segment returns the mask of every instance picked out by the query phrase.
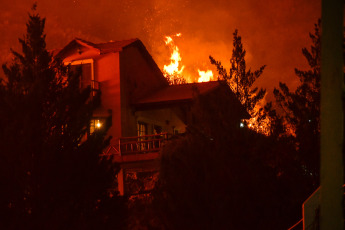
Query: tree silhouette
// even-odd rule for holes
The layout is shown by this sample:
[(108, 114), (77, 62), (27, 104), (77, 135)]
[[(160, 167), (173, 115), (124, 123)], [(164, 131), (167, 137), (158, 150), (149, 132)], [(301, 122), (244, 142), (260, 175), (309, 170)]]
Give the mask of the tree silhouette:
[(261, 75), (266, 66), (262, 66), (257, 70), (253, 72), (250, 68), (247, 70), (246, 62), (245, 59), (246, 51), (243, 47), (242, 40), (241, 36), (238, 35), (238, 29), (233, 34), (233, 46), (232, 55), (230, 61), (231, 66), (229, 72), (223, 67), (220, 61), (216, 61), (212, 56), (209, 57), (212, 64), (216, 66), (221, 80), (225, 80), (236, 95), (242, 104), (250, 114), (251, 116), (256, 118), (258, 123), (260, 123), (259, 119), (262, 114), (262, 109), (257, 108), (257, 107), (264, 97), (266, 93), (266, 90), (261, 88), (256, 87), (252, 88), (254, 83)]
[(320, 151), (320, 65), (320, 54), (321, 50), (320, 41), (321, 34), (319, 21), (314, 28), (314, 33), (311, 33), (310, 36), (312, 43), (310, 50), (303, 48), (302, 51), (303, 56), (307, 59), (310, 69), (308, 70), (301, 70), (295, 69), (295, 72), (300, 81), (300, 84), (294, 92), (291, 92), (286, 84), (282, 83), (279, 84), (279, 89), (274, 89), (274, 93), (278, 111), (281, 111), (281, 118), (284, 129), (282, 130), (282, 134), (291, 138), (298, 152), (298, 159), (305, 170), (306, 176), (310, 177), (313, 189), (317, 187), (319, 183)]
[(38, 15), (35, 4), (27, 22), (27, 31), (23, 38), (19, 39), (23, 54), (13, 51), (14, 61), (11, 65), (4, 64), (3, 68), (6, 78), (0, 82), (0, 198), (1, 219), (0, 224), (2, 229), (95, 229), (95, 225), (105, 228), (119, 221), (122, 215), (119, 211), (122, 204), (117, 196), (110, 198), (108, 191), (113, 185), (117, 168), (108, 160), (100, 158), (101, 151), (109, 144), (109, 138), (105, 138), (111, 122), (107, 122), (98, 130), (87, 137), (92, 111), (100, 105), (100, 93), (91, 98), (91, 91), (90, 87), (83, 90), (79, 88), (79, 79), (80, 73), (72, 73), (58, 60), (54, 60), (46, 48), (44, 29), (46, 20)]
[(284, 161), (276, 162), (281, 159), (277, 157), (278, 147), (282, 147), (283, 143), (279, 143), (273, 138), (255, 132), (249, 129), (242, 129), (232, 123), (233, 110), (227, 106), (229, 101), (218, 99), (216, 104), (214, 98), (204, 95), (199, 95), (191, 110), (194, 116), (195, 122), (187, 127), (187, 132), (183, 135), (176, 137), (164, 146), (162, 152), (159, 180), (153, 193), (153, 206), (161, 224), (167, 229), (286, 229), (296, 219), (295, 215), (300, 211), (300, 199), (296, 206), (295, 196), (299, 189), (294, 186), (298, 179), (294, 180), (288, 174), (294, 173), (297, 167), (289, 156), (288, 146), (279, 153), (285, 156)]

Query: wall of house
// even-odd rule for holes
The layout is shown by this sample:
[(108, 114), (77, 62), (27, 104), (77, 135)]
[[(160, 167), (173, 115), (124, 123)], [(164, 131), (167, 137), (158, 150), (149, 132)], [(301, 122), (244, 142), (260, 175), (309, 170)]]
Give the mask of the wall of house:
[(108, 54), (100, 55), (95, 59), (94, 64), (94, 68), (95, 80), (100, 82), (101, 96), (101, 106), (100, 110), (103, 111), (103, 116), (109, 116), (108, 111), (110, 108), (112, 116), (112, 125), (109, 130), (108, 134), (112, 136), (111, 144), (117, 143), (117, 138), (121, 136), (121, 115), (120, 111), (121, 107), (120, 98), (120, 78), (119, 53), (110, 53)]
[(143, 97), (168, 85), (168, 84), (160, 70), (154, 62), (151, 57), (145, 49), (139, 45), (133, 45), (125, 48), (120, 54), (121, 98), (121, 118), (122, 136), (137, 136), (137, 126), (136, 124), (137, 120), (134, 109), (131, 105), (132, 102), (139, 98)]
[(101, 55), (97, 49), (82, 46), (78, 44), (63, 55), (67, 56), (64, 60), (65, 64), (72, 63), (76, 63), (78, 64), (83, 63), (83, 59), (87, 63), (91, 63), (91, 70), (93, 73), (94, 80), (100, 82), (101, 98), (101, 107), (97, 109), (93, 114), (96, 119), (102, 119), (104, 121), (111, 113), (112, 117), (112, 125), (107, 134), (113, 136), (113, 138), (110, 143), (113, 144), (117, 142), (117, 138), (121, 136), (121, 113), (119, 112), (121, 107), (120, 100), (120, 81), (119, 72), (120, 74), (119, 65), (119, 53), (110, 53)]

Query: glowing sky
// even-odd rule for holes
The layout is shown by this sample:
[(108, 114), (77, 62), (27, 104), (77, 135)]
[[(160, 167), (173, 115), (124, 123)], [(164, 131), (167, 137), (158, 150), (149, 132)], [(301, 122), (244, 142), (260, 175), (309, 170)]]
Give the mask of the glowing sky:
[[(169, 63), (170, 52), (164, 41), (164, 36), (182, 33), (182, 37), (176, 38), (175, 44), (179, 46), (183, 64), (188, 71), (197, 77), (197, 69), (204, 70), (211, 69), (208, 56), (212, 55), (216, 60), (220, 60), (227, 68), (231, 56), (232, 44), (232, 34), (237, 27), (243, 40), (244, 46), (247, 51), (247, 63), (254, 71), (260, 66), (266, 64), (267, 66), (258, 84), (266, 88), (270, 91), (281, 81), (286, 82), (293, 87), (298, 84), (298, 80), (294, 73), (294, 68), (306, 68), (306, 62), (301, 53), (301, 48), (311, 46), (308, 34), (313, 31), (314, 25), (321, 14), (321, 1), (310, 0), (199, 0), (57, 0), (43, 0), (37, 1), (39, 14), (46, 18), (47, 49), (61, 48), (74, 38), (79, 37), (96, 43), (122, 39), (137, 38), (141, 39), (160, 68)], [(10, 60), (10, 47), (19, 50), (17, 39), (25, 33), (25, 21), (34, 1), (22, 0), (0, 0), (0, 32), (1, 36), (0, 51), (0, 63)]]

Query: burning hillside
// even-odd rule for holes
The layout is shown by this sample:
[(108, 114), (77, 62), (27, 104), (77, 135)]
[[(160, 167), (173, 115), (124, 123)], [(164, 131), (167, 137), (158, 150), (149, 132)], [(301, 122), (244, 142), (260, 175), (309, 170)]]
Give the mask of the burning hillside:
[[(181, 78), (185, 80), (185, 82), (189, 83), (194, 82), (196, 78), (189, 72), (185, 70), (185, 65), (182, 64), (182, 58), (180, 53), (179, 48), (175, 43), (173, 38), (177, 38), (182, 36), (181, 32), (176, 34), (177, 35), (170, 36), (166, 36), (165, 39), (165, 43), (169, 48), (171, 52), (170, 58), (170, 62), (168, 65), (164, 65), (163, 70), (165, 77), (169, 78), (170, 82), (173, 82), (175, 78), (181, 79)], [(199, 75), (197, 79), (198, 82), (204, 82), (214, 80), (213, 78), (213, 74), (212, 70), (208, 70), (204, 71), (199, 69), (197, 69)], [(205, 62), (207, 61), (209, 60), (205, 60)]]
[[(194, 76), (197, 74), (192, 74), (188, 71), (186, 71), (186, 67), (183, 63), (183, 59), (179, 48), (176, 44), (174, 40), (181, 37), (182, 35), (180, 32), (172, 36), (165, 36), (165, 45), (169, 47), (170, 53), (170, 63), (163, 66), (163, 74), (168, 80), (170, 84), (176, 84), (198, 82), (205, 82), (224, 78), (228, 79), (227, 82), (232, 90), (237, 89), (237, 93), (236, 94), (238, 98), (244, 105), (246, 107), (245, 101), (251, 99), (248, 99), (256, 95), (248, 95), (244, 93), (245, 88), (251, 88), (251, 85), (246, 86), (242, 85), (239, 85), (239, 83), (241, 76), (236, 74), (243, 72), (242, 70), (236, 69), (233, 77), (227, 74), (225, 68), (222, 75), (226, 73), (226, 76), (219, 76), (215, 77), (212, 70), (202, 70), (194, 65), (195, 68), (194, 73), (197, 69), (198, 76)], [(260, 104), (256, 104), (254, 108), (248, 110), (252, 117), (251, 119), (245, 121), (240, 125), (246, 124), (248, 128), (252, 129), (258, 132), (267, 134), (269, 131), (269, 120), (266, 119), (262, 120), (258, 119), (262, 114), (262, 108), (265, 106), (262, 100)], [(223, 68), (219, 61), (219, 66), (217, 66), (217, 70), (219, 67)], [(245, 58), (245, 51), (243, 51), (242, 57)], [(249, 97), (249, 98), (244, 100), (243, 96), (244, 97)], [(242, 38), (236, 37), (239, 38), (240, 43)], [(240, 65), (236, 65), (238, 69)], [(212, 64), (218, 65), (213, 62)], [(264, 68), (262, 67), (261, 73)], [(241, 77), (247, 77), (246, 75)], [(239, 91), (242, 92), (239, 95)], [(232, 68), (234, 68), (234, 64)], [(233, 53), (234, 56), (234, 50)]]

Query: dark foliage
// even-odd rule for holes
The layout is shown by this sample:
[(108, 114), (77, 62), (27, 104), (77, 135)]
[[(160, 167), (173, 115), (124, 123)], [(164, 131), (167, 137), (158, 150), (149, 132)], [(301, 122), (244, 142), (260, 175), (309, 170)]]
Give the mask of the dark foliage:
[(70, 72), (60, 61), (53, 59), (51, 54), (46, 50), (44, 30), (45, 20), (35, 13), (29, 15), (26, 35), (19, 41), (22, 47), (22, 54), (14, 51), (14, 63), (2, 66), (7, 79), (0, 81), (0, 208), (1, 216), (0, 229), (94, 229), (98, 228), (106, 229), (121, 225), (120, 220), (123, 216), (123, 202), (116, 196), (110, 199), (108, 191), (113, 185), (117, 169), (110, 160), (100, 158), (101, 151), (109, 144), (109, 138), (105, 138), (109, 126), (109, 122), (101, 129), (86, 137), (93, 110), (100, 104), (100, 94), (91, 98), (91, 89), (87, 88), (83, 90), (79, 89), (79, 74)]
[[(162, 153), (160, 177), (153, 195), (153, 206), (164, 229), (286, 229), (296, 218), (300, 211), (300, 205), (292, 207), (291, 203), (296, 203), (294, 199), (298, 199), (298, 189), (294, 184), (299, 180), (292, 176), (300, 174), (298, 166), (290, 156), (289, 146), (279, 142), (272, 138), (259, 134), (247, 129), (242, 129), (230, 122), (233, 111), (227, 105), (227, 101), (215, 101), (208, 97), (199, 96), (197, 102), (193, 108), (196, 121), (193, 126), (189, 126), (187, 133), (182, 136), (177, 137), (165, 146)], [(277, 157), (278, 153), (285, 156), (283, 161), (283, 156)], [(285, 149), (280, 149), (284, 145)]]
[(257, 70), (253, 72), (249, 67), (248, 71), (247, 68), (245, 58), (246, 52), (243, 46), (241, 36), (238, 35), (238, 31), (236, 29), (233, 35), (233, 48), (232, 55), (230, 61), (231, 66), (229, 72), (229, 73), (225, 70), (220, 61), (216, 61), (212, 56), (209, 57), (212, 64), (216, 66), (219, 74), (221, 78), (221, 80), (225, 80), (236, 95), (239, 100), (247, 110), (251, 116), (259, 118), (263, 111), (255, 108), (265, 96), (267, 90), (257, 87), (253, 87), (254, 82), (260, 77), (264, 70), (266, 66), (262, 66)]
[(280, 136), (284, 136), (291, 139), (297, 152), (297, 159), (305, 171), (305, 177), (308, 177), (310, 192), (316, 189), (319, 185), (320, 155), (320, 65), (320, 52), (321, 48), (320, 43), (320, 37), (321, 33), (320, 28), (320, 21), (315, 27), (314, 33), (310, 34), (310, 36), (312, 43), (310, 50), (303, 48), (302, 50), (303, 56), (307, 59), (310, 69), (306, 71), (295, 69), (295, 72), (300, 81), (300, 84), (294, 92), (291, 92), (286, 84), (280, 82), (279, 89), (274, 90), (275, 99), (278, 106), (278, 110), (281, 114), (279, 118), (281, 120), (280, 125), (284, 129), (280, 129)]

